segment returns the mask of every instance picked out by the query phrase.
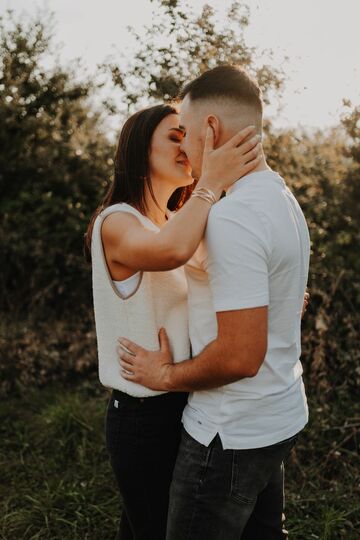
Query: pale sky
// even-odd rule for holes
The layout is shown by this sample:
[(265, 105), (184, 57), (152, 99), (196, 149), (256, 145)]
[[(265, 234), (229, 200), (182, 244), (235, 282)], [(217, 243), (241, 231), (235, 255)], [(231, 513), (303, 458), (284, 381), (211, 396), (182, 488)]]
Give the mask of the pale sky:
[[(284, 66), (287, 78), (282, 104), (284, 109), (276, 114), (275, 124), (284, 127), (294, 126), (325, 127), (337, 123), (342, 109), (342, 98), (349, 98), (355, 104), (360, 104), (360, 0), (247, 0), (246, 4), (250, 7), (250, 25), (245, 35), (246, 43), (250, 46), (255, 46), (259, 51), (272, 48), (274, 55), (271, 65), (280, 64), (286, 55), (289, 59)], [(126, 50), (131, 55), (133, 43), (126, 29), (129, 24), (140, 32), (144, 25), (151, 24), (154, 4), (147, 0), (0, 0), (0, 13), (9, 8), (17, 12), (35, 13), (36, 6), (46, 6), (55, 13), (56, 29), (56, 41), (63, 44), (60, 56), (65, 62), (79, 56), (90, 73), (95, 73), (98, 64), (117, 50)], [(191, 4), (198, 12), (205, 3), (212, 5), (218, 12), (219, 20), (225, 13), (232, 0), (191, 0)], [(272, 117), (275, 113), (275, 107), (269, 108), (267, 114)]]

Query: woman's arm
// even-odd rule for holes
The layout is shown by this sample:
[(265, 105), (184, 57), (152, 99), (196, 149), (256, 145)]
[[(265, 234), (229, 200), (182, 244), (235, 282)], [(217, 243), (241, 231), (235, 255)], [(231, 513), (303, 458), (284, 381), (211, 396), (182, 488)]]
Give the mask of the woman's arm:
[[(208, 216), (211, 206), (207, 201), (199, 197), (191, 197), (181, 209), (157, 233), (146, 229), (135, 216), (129, 213), (121, 212), (112, 214), (105, 219), (102, 228), (102, 237), (105, 249), (107, 260), (117, 263), (134, 270), (154, 271), (169, 270), (183, 265), (194, 253), (203, 236)], [(258, 137), (247, 138), (253, 134), (255, 129), (248, 127), (241, 131), (220, 148), (213, 149), (212, 131), (209, 127), (205, 144), (202, 175), (196, 187), (204, 187), (213, 191), (218, 200), (222, 191), (228, 187), (237, 179), (248, 173), (256, 167), (261, 157), (261, 150)]]

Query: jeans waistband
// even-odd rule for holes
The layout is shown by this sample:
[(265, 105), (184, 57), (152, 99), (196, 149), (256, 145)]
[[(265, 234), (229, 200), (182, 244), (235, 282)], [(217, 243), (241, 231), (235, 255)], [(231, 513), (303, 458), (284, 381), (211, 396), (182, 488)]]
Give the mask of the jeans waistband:
[(143, 397), (135, 397), (123, 392), (113, 388), (112, 397), (117, 400), (121, 402), (134, 403), (141, 403), (148, 400), (152, 403), (159, 402), (174, 402), (181, 401), (186, 399), (188, 395), (187, 393), (179, 392), (168, 392), (161, 394), (153, 396)]

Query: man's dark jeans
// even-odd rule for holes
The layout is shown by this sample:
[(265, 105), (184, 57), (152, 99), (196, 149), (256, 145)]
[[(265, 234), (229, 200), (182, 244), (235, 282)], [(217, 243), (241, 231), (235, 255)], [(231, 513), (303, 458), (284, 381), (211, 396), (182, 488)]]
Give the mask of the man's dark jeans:
[(246, 450), (223, 450), (220, 438), (218, 434), (207, 448), (195, 440), (183, 429), (181, 442), (171, 485), (167, 532), (167, 540), (241, 540), (285, 540), (288, 534), (283, 528), (283, 517), (284, 495), (283, 489), (284, 469), (283, 463), (295, 443), (296, 437), (268, 447)]

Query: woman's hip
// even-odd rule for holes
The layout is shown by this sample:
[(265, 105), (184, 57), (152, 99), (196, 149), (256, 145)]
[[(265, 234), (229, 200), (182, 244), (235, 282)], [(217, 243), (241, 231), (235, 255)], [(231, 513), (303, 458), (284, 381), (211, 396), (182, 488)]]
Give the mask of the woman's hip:
[(107, 408), (105, 426), (107, 449), (110, 455), (115, 454), (124, 456), (130, 453), (143, 459), (156, 452), (163, 456), (170, 452), (176, 452), (180, 441), (182, 412), (187, 400), (187, 394), (162, 394), (158, 396), (143, 398), (135, 398), (113, 389)]

